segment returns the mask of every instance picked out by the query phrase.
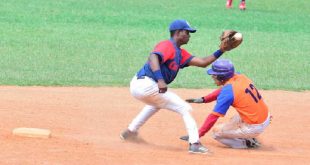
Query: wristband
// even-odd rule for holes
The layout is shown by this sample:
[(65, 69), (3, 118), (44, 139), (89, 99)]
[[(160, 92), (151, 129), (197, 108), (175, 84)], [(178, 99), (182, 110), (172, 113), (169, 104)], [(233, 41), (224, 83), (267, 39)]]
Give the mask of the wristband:
[(220, 49), (216, 51), (212, 54), (217, 58), (219, 58), (223, 53)]
[(159, 80), (159, 79), (163, 79), (163, 77), (161, 71), (162, 70), (155, 70), (157, 71), (153, 72), (156, 79)]

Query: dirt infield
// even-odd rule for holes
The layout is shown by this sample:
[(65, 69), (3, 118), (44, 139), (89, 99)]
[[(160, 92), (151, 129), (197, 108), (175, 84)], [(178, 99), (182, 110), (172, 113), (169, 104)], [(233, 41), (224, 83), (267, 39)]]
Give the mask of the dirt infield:
[[(239, 150), (226, 148), (211, 138), (209, 133), (202, 139), (202, 143), (212, 150), (214, 154), (206, 155), (192, 155), (187, 152), (188, 147), (185, 142), (178, 140), (178, 136), (186, 134), (182, 120), (178, 114), (165, 110), (161, 110), (156, 114), (141, 128), (140, 133), (141, 140), (137, 142), (124, 142), (119, 139), (119, 134), (142, 108), (143, 104), (131, 97), (128, 88), (115, 88), (102, 87), (98, 88), (76, 87), (0, 87), (0, 113), (1, 119), (0, 130), (0, 165), (6, 165), (19, 164), (24, 165), (31, 164), (62, 164), (71, 165), (75, 164), (126, 165), (151, 165), (155, 164), (176, 165), (215, 164), (295, 164), (310, 164), (310, 91), (304, 92), (270, 91), (261, 91), (262, 95), (270, 109), (273, 116), (273, 120), (270, 126), (258, 139), (263, 143), (261, 148), (253, 150)], [(52, 137), (48, 139), (42, 139), (19, 137), (13, 136), (11, 132), (15, 127), (33, 127), (51, 129)], [(199, 126), (211, 110), (214, 104), (194, 105), (193, 115)], [(206, 89), (193, 90), (187, 89), (170, 89), (183, 98), (196, 97), (206, 94), (212, 90)], [(236, 111), (232, 108), (225, 118), (221, 118), (220, 122), (228, 120)]]

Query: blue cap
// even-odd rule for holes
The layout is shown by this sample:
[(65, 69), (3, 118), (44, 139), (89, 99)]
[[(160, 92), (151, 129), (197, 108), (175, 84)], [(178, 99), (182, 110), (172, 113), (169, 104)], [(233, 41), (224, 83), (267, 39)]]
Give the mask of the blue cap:
[(211, 68), (207, 70), (207, 74), (212, 75), (222, 76), (222, 79), (225, 80), (229, 79), (229, 78), (233, 77), (233, 76), (235, 72), (234, 66), (232, 62), (230, 60), (226, 59), (219, 59), (214, 62), (213, 63)]
[(170, 24), (169, 31), (182, 30), (186, 30), (190, 32), (191, 33), (195, 33), (196, 31), (196, 29), (190, 27), (190, 24), (185, 20), (175, 20)]

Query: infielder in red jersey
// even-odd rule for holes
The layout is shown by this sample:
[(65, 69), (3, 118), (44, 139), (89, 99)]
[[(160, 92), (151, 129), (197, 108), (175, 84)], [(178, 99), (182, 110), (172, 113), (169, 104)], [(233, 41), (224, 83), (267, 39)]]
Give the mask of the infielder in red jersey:
[[(236, 108), (237, 114), (227, 123), (217, 125), (213, 130), (213, 138), (218, 141), (232, 148), (254, 148), (260, 145), (256, 138), (260, 134), (263, 132), (270, 122), (270, 116), (268, 108), (264, 102), (262, 97), (258, 90), (254, 86), (252, 81), (244, 75), (235, 73), (233, 64), (229, 60), (223, 59), (219, 59), (212, 64), (212, 68), (207, 71), (210, 76), (211, 74), (217, 86), (223, 86), (209, 95), (195, 99), (188, 99), (187, 102), (196, 103), (206, 103), (217, 99), (217, 102), (212, 113), (207, 117), (204, 123), (199, 130), (199, 137), (204, 136), (212, 127), (215, 124), (219, 117), (224, 117), (230, 106)], [(182, 136), (181, 140), (187, 140), (188, 136)]]
[(169, 29), (171, 38), (169, 40), (165, 40), (158, 43), (150, 54), (148, 60), (140, 70), (136, 74), (130, 82), (130, 91), (132, 96), (146, 104), (146, 105), (138, 115), (132, 120), (127, 129), (120, 134), (120, 139), (127, 140), (137, 136), (138, 130), (148, 119), (161, 109), (166, 109), (177, 113), (181, 115), (185, 125), (185, 127), (189, 136), (189, 153), (207, 153), (209, 150), (200, 143), (197, 126), (195, 121), (189, 112), (193, 109), (189, 104), (167, 88), (167, 84), (171, 83), (176, 77), (180, 69), (190, 66), (206, 67), (222, 55), (224, 51), (229, 51), (231, 47), (226, 50), (221, 47), (211, 55), (204, 57), (198, 57), (194, 56), (180, 46), (188, 43), (190, 37), (190, 33), (194, 33), (197, 31), (191, 27), (187, 21), (183, 20), (175, 20), (170, 25)]

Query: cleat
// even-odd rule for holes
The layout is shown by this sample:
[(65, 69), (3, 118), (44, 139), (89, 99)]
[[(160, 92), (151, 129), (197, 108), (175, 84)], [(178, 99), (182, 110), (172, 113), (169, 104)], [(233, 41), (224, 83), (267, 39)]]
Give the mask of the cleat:
[(133, 132), (127, 129), (120, 134), (120, 139), (122, 140), (126, 140), (135, 139), (137, 137), (138, 133), (137, 132)]
[(256, 138), (249, 138), (251, 139), (246, 139), (246, 146), (249, 148), (257, 148), (261, 146), (261, 145)]
[(232, 0), (227, 0), (226, 4), (226, 8), (230, 9), (232, 6)]
[(189, 136), (187, 135), (185, 136), (181, 136), (180, 139), (186, 141), (190, 140), (189, 139)]
[(245, 10), (246, 8), (246, 6), (245, 1), (241, 1), (239, 7), (240, 10)]
[(192, 143), (194, 144), (190, 144), (189, 149), (189, 153), (198, 154), (208, 154), (209, 150), (200, 143)]

